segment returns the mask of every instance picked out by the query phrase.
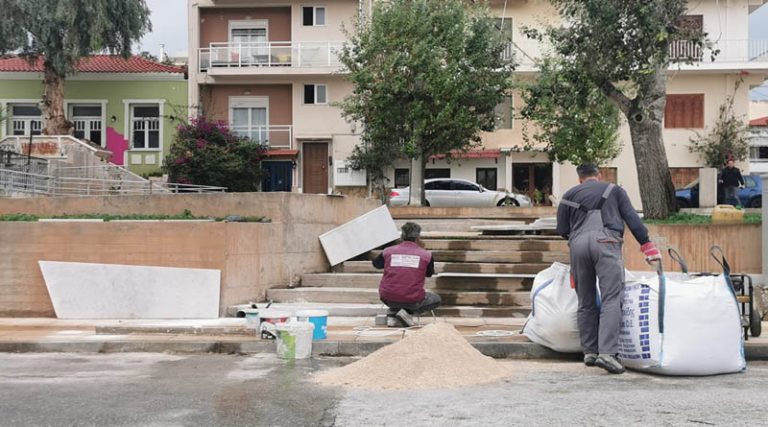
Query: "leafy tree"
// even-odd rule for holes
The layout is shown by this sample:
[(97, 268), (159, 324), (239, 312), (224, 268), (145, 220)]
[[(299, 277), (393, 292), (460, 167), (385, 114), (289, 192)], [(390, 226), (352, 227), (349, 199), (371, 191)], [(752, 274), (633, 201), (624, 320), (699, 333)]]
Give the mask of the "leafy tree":
[(719, 108), (718, 118), (710, 132), (705, 135), (699, 135), (691, 140), (690, 151), (699, 154), (703, 159), (708, 167), (721, 169), (730, 158), (739, 161), (746, 160), (749, 154), (749, 139), (748, 134), (749, 128), (742, 118), (736, 117), (733, 110), (735, 94), (743, 81), (738, 81), (734, 91)]
[(225, 123), (209, 121), (201, 117), (193, 119), (188, 123), (178, 125), (172, 146), (165, 160), (163, 169), (169, 174), (169, 181), (178, 183), (227, 187), (231, 192), (257, 192), (261, 186), (261, 162), (265, 150), (264, 146), (244, 137), (233, 135)]
[(578, 71), (559, 61), (555, 58), (545, 58), (539, 65), (538, 74), (532, 82), (524, 81), (519, 84), (524, 105), (520, 111), (521, 117), (525, 119), (523, 136), (526, 148), (530, 149), (537, 145), (544, 145), (551, 160), (559, 162), (569, 162), (576, 165), (587, 162), (601, 164), (613, 159), (620, 153), (620, 147), (618, 143), (619, 111), (608, 99), (602, 91), (587, 80), (582, 79)]
[[(362, 144), (355, 150), (352, 160), (357, 167), (365, 166), (373, 180), (383, 186), (384, 172), (399, 158), (419, 159), (422, 171), (430, 155), (466, 150), (480, 144), (479, 131), (494, 129), (496, 108), (511, 85), (513, 64), (502, 55), (506, 45), (486, 10), (459, 0), (393, 0), (376, 3), (370, 23), (360, 24), (340, 54), (341, 63), (350, 71), (348, 77), (354, 85), (354, 91), (341, 105), (343, 113), (347, 119), (360, 124)], [(412, 186), (412, 191), (422, 193), (423, 202), (422, 182)]]
[[(662, 136), (663, 117), (666, 100), (666, 72), (671, 63), (698, 61), (705, 47), (710, 47), (705, 34), (681, 19), (686, 10), (687, 0), (652, 0), (636, 1), (614, 0), (551, 0), (563, 21), (562, 25), (548, 28), (544, 33), (528, 31), (529, 35), (541, 39), (544, 34), (551, 43), (554, 53), (572, 66), (581, 77), (601, 90), (627, 118), (634, 152), (644, 213), (647, 218), (664, 218), (676, 210), (676, 201)], [(670, 48), (682, 42), (688, 48), (675, 50), (688, 56), (670, 56)]]
[(0, 53), (17, 52), (32, 63), (42, 59), (44, 70), (42, 108), (45, 118), (45, 134), (68, 134), (72, 125), (66, 120), (64, 110), (64, 79), (73, 73), (79, 60), (95, 53), (107, 52), (128, 57), (131, 53), (131, 45), (151, 29), (150, 12), (144, 0), (0, 0)]

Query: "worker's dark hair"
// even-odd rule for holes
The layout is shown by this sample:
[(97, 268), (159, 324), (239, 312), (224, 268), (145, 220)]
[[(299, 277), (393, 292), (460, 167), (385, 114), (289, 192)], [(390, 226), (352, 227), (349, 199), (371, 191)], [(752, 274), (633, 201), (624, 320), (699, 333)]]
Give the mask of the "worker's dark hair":
[(587, 178), (596, 176), (600, 173), (598, 168), (595, 164), (589, 163), (585, 163), (577, 166), (577, 173), (580, 179)]
[(401, 228), (401, 237), (403, 241), (408, 241), (415, 242), (420, 236), (421, 231), (421, 227), (417, 224), (412, 222), (406, 222)]

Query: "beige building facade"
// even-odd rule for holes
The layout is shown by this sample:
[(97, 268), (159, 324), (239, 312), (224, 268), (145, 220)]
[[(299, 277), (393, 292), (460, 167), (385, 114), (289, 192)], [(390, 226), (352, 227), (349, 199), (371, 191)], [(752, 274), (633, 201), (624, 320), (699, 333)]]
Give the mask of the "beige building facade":
[[(330, 0), (309, 3), (293, 0), (256, 1), (236, 0), (189, 0), (190, 104), (199, 107), (199, 113), (230, 123), (233, 130), (269, 145), (264, 191), (365, 194), (365, 175), (347, 168), (345, 161), (359, 140), (355, 127), (343, 118), (336, 104), (352, 91), (336, 56), (360, 15), (369, 16), (370, 1)], [(709, 51), (699, 51), (702, 60), (695, 64), (671, 66), (668, 75), (668, 102), (664, 136), (669, 163), (676, 185), (683, 185), (697, 178), (701, 160), (689, 151), (690, 139), (707, 132), (715, 122), (720, 104), (734, 94), (736, 114), (749, 121), (749, 89), (762, 84), (768, 76), (768, 41), (749, 40), (749, 15), (764, 4), (764, 0), (704, 0), (690, 3), (688, 18), (711, 36), (720, 52), (712, 62)], [(483, 147), (456, 159), (429, 159), (426, 176), (470, 179), (488, 187), (525, 193), (547, 204), (547, 194), (558, 196), (577, 183), (574, 165), (551, 163), (545, 151), (522, 152), (524, 125), (514, 114), (521, 101), (513, 92), (499, 109), (499, 129), (483, 135)], [(502, 30), (510, 33), (518, 65), (516, 75), (523, 79), (535, 75), (535, 61), (546, 48), (525, 38), (521, 29), (527, 26), (539, 27), (558, 19), (553, 7), (545, 0), (493, 0), (488, 3)], [(627, 125), (622, 124), (620, 140), (623, 152), (607, 166), (604, 175), (627, 189), (635, 206), (640, 207), (637, 173)], [(409, 162), (401, 160), (390, 173), (390, 187), (409, 185)], [(684, 52), (691, 46), (681, 45), (673, 47)], [(737, 80), (744, 82), (736, 89)]]

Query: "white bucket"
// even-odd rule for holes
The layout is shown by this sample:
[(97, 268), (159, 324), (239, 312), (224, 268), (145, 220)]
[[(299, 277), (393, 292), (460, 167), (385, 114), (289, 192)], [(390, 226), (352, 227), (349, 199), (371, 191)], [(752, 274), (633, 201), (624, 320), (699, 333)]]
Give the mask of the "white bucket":
[(260, 321), (259, 312), (257, 309), (246, 309), (242, 311), (245, 313), (246, 324), (247, 328), (258, 329), (260, 325)]
[(324, 310), (302, 310), (296, 312), (296, 317), (299, 322), (305, 321), (314, 324), (313, 340), (323, 340), (327, 338), (327, 329), (328, 311)]
[(276, 325), (277, 337), (277, 341), (276, 345), (278, 357), (284, 359), (305, 359), (311, 357), (312, 347), (312, 340), (314, 325), (308, 322), (290, 322)]

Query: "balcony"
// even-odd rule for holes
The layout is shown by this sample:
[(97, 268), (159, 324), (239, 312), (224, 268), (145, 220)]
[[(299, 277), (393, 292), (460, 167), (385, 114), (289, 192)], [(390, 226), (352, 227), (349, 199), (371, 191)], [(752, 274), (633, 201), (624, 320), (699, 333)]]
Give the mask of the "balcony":
[(254, 141), (266, 146), (270, 149), (293, 149), (292, 125), (276, 126), (238, 126), (233, 124), (229, 127), (233, 134), (243, 137), (247, 137)]
[(210, 75), (243, 74), (269, 74), (273, 73), (290, 74), (289, 70), (296, 69), (299, 73), (311, 69), (323, 69), (329, 73), (342, 68), (337, 56), (343, 46), (343, 42), (309, 42), (274, 42), (252, 43), (211, 43), (209, 48), (199, 48), (199, 66), (200, 72), (206, 72)]

